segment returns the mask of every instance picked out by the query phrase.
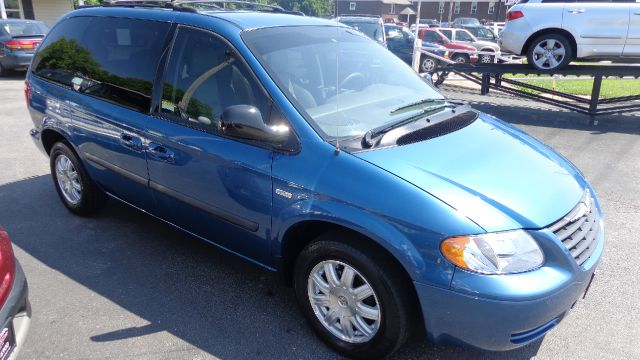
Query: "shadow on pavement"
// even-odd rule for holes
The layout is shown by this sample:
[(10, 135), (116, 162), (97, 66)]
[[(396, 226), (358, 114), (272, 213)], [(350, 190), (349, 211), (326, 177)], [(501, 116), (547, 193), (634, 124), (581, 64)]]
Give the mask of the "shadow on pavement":
[[(147, 321), (149, 325), (124, 328), (107, 333), (79, 334), (95, 342), (109, 342), (166, 331), (202, 350), (222, 359), (338, 358), (335, 354), (321, 343), (306, 324), (297, 308), (292, 290), (283, 285), (279, 276), (211, 246), (119, 202), (111, 201), (106, 210), (96, 217), (82, 218), (71, 215), (58, 200), (49, 176), (38, 176), (0, 186), (0, 221), (9, 232), (15, 245), (49, 267)], [(434, 346), (418, 334), (398, 353), (397, 358), (479, 359), (528, 359), (536, 355), (541, 342), (507, 353), (492, 353), (452, 347)]]

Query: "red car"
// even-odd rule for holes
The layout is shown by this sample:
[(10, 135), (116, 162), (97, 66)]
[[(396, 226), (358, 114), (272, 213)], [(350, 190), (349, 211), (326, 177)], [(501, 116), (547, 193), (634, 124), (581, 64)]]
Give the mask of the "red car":
[(440, 45), (452, 50), (450, 54), (450, 59), (456, 62), (463, 63), (474, 63), (478, 61), (477, 49), (475, 47), (468, 45), (450, 41), (446, 36), (436, 29), (432, 28), (424, 28), (419, 30), (418, 36), (423, 41)]
[(0, 360), (11, 359), (15, 359), (26, 337), (30, 323), (31, 309), (28, 299), (28, 288), (26, 279), (23, 271), (20, 265), (15, 258), (10, 240), (6, 231), (0, 225)]

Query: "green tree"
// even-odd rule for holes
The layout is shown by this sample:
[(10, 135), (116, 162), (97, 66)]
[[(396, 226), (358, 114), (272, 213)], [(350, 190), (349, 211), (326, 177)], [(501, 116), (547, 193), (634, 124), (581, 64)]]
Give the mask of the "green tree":
[(288, 10), (302, 11), (304, 13), (309, 16), (332, 16), (334, 13), (334, 1), (330, 0), (276, 0), (277, 4)]

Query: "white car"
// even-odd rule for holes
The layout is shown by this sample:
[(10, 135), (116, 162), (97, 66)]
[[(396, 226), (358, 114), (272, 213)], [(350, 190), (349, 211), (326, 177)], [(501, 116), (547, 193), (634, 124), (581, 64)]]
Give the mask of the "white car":
[(500, 56), (500, 46), (493, 42), (479, 40), (466, 29), (454, 28), (439, 28), (438, 30), (450, 40), (454, 42), (473, 46), (478, 50), (479, 54), (478, 53), (479, 58), (478, 62), (483, 63), (493, 63), (496, 56)]
[(558, 0), (522, 0), (507, 11), (507, 22), (504, 29), (500, 34), (500, 43), (503, 50), (527, 56), (528, 63), (535, 68), (543, 70), (554, 70), (562, 68), (575, 59), (586, 59), (619, 61), (640, 60), (640, 4), (637, 0), (574, 2)]

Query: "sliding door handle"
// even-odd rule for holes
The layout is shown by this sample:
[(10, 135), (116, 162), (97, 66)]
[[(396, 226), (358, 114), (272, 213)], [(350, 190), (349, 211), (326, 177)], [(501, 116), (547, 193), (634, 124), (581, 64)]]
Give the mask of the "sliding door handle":
[(149, 144), (149, 148), (148, 152), (151, 157), (157, 160), (173, 164), (175, 161), (175, 153), (163, 145), (157, 143), (151, 142)]
[(142, 151), (143, 149), (143, 145), (142, 140), (141, 138), (131, 134), (125, 133), (121, 133), (120, 136), (120, 143), (124, 146), (136, 151)]

